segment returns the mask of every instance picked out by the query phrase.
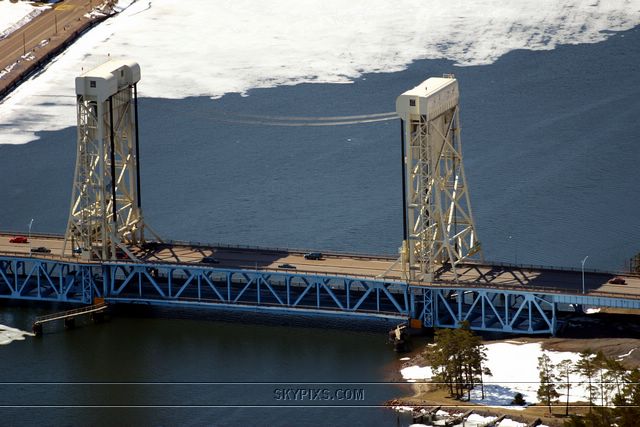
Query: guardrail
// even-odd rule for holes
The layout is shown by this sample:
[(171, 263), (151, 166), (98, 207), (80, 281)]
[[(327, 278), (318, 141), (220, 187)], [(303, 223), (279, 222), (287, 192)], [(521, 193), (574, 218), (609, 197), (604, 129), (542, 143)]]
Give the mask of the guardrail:
[(33, 325), (37, 325), (56, 320), (64, 319), (73, 317), (78, 316), (84, 314), (88, 314), (106, 310), (108, 306), (104, 301), (100, 303), (96, 304), (66, 311), (54, 313), (37, 317), (36, 318), (33, 323)]

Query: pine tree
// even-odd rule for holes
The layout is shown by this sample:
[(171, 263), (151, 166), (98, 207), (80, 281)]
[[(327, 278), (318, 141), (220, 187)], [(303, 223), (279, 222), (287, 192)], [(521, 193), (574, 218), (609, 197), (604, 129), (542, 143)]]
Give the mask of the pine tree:
[(590, 413), (593, 403), (593, 396), (597, 391), (597, 387), (593, 385), (593, 378), (595, 375), (597, 370), (593, 361), (594, 355), (590, 349), (586, 349), (580, 353), (580, 358), (574, 366), (575, 372), (586, 378), (586, 381), (579, 382), (582, 385), (587, 384), (588, 399), (589, 397)]
[(615, 391), (614, 396), (619, 395), (622, 391), (621, 387), (625, 380), (625, 376), (627, 372), (624, 366), (619, 362), (610, 358), (605, 361), (605, 366), (606, 372), (604, 377), (606, 382), (608, 383), (608, 390), (609, 394)]
[(568, 359), (564, 359), (557, 365), (558, 373), (559, 373), (558, 378), (563, 380), (563, 382), (557, 386), (566, 390), (566, 398), (565, 415), (568, 416), (571, 384), (570, 379), (570, 374), (573, 369), (573, 364), (572, 360)]
[(596, 370), (596, 374), (599, 380), (598, 388), (600, 395), (600, 405), (603, 407), (607, 406), (609, 398), (609, 395), (612, 390), (611, 385), (608, 380), (606, 368), (610, 360), (604, 355), (602, 351), (598, 351), (593, 361)]
[(557, 380), (554, 370), (555, 366), (552, 364), (551, 360), (547, 354), (544, 352), (538, 359), (538, 367), (540, 383), (537, 393), (538, 399), (546, 403), (551, 413), (551, 403), (557, 401), (559, 395), (557, 392), (555, 384)]
[(619, 427), (626, 427), (637, 426), (640, 419), (640, 370), (636, 368), (624, 376), (625, 384), (621, 392), (616, 395), (613, 402), (616, 406), (613, 411), (617, 418), (616, 423)]
[(482, 383), (482, 374), (490, 375), (490, 371), (482, 365), (486, 360), (486, 349), (482, 344), (481, 339), (472, 332), (467, 322), (463, 322), (459, 329), (444, 329), (436, 331), (434, 344), (426, 349), (426, 357), (430, 364), (434, 373), (434, 380), (440, 382), (442, 386), (448, 388), (451, 396), (457, 399), (461, 398), (466, 394), (469, 400), (471, 391), (478, 383)]

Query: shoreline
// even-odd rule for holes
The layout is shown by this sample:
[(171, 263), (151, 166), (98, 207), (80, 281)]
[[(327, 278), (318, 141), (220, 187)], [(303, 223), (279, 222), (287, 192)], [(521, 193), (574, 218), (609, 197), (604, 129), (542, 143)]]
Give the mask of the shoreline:
[[(115, 12), (102, 12), (98, 9), (104, 6), (105, 10), (112, 4), (108, 1), (94, 7), (91, 2), (84, 2), (67, 0), (53, 5), (50, 9), (44, 11), (23, 26), (17, 29), (0, 41), (0, 52), (4, 49), (8, 52), (16, 52), (16, 45), (19, 51), (13, 56), (3, 56), (0, 71), (0, 102), (24, 82), (43, 68), (63, 52), (81, 36), (87, 31), (115, 14)], [(27, 50), (26, 33), (31, 38), (40, 39), (39, 43), (31, 40)]]
[[(500, 343), (527, 344), (539, 343), (542, 350), (553, 352), (571, 352), (576, 353), (588, 349), (594, 352), (602, 351), (607, 357), (617, 359), (628, 369), (640, 367), (640, 339), (631, 337), (638, 336), (636, 329), (640, 328), (639, 322), (627, 315), (623, 316), (615, 313), (599, 313), (597, 314), (577, 316), (570, 320), (577, 325), (566, 330), (564, 335), (560, 337), (505, 336), (497, 338), (485, 338), (481, 341), (484, 345)], [(470, 411), (483, 416), (503, 416), (528, 425), (539, 420), (546, 426), (562, 426), (565, 420), (565, 404), (561, 401), (554, 403), (550, 414), (547, 406), (535, 402), (523, 408), (482, 404), (476, 401), (470, 402), (449, 398), (446, 390), (435, 388), (429, 384), (417, 382), (412, 386), (413, 396), (399, 396), (384, 403), (390, 410), (407, 412), (410, 407), (413, 415), (417, 414), (422, 410), (432, 410), (438, 407), (451, 414)], [(412, 366), (428, 366), (422, 355), (422, 351), (428, 340), (421, 340), (414, 345), (413, 351), (401, 355), (389, 368), (387, 378), (391, 381), (410, 383), (399, 370)], [(582, 414), (588, 412), (587, 402), (573, 401), (569, 404), (570, 414)], [(623, 322), (627, 325), (624, 333), (619, 329)], [(587, 332), (594, 337), (586, 337)], [(615, 336), (602, 336), (607, 334)], [(399, 360), (406, 357), (410, 359)]]

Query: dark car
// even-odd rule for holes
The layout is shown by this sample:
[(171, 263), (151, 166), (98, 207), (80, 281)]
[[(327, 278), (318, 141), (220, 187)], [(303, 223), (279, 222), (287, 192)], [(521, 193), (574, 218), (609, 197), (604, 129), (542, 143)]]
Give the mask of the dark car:
[(21, 236), (15, 236), (8, 241), (11, 243), (24, 243), (24, 244), (28, 243), (28, 241), (27, 237)]
[(614, 277), (609, 280), (608, 281), (609, 284), (617, 284), (624, 285), (626, 284), (626, 280), (624, 278), (620, 277)]
[(82, 254), (82, 248), (78, 247), (72, 250), (72, 253), (77, 254)]
[(51, 251), (51, 250), (45, 247), (34, 247), (36, 248), (32, 248), (31, 251), (33, 253), (50, 253)]
[(296, 266), (293, 265), (288, 263), (286, 263), (278, 265), (278, 268), (283, 269), (296, 269)]
[(162, 248), (166, 246), (166, 244), (161, 242), (155, 241), (148, 241), (142, 244), (142, 249), (149, 250), (157, 250)]
[(304, 258), (310, 260), (321, 260), (323, 256), (322, 253), (318, 252), (312, 252), (304, 255)]
[(219, 264), (220, 261), (217, 259), (211, 256), (206, 256), (202, 258), (201, 263), (212, 264)]

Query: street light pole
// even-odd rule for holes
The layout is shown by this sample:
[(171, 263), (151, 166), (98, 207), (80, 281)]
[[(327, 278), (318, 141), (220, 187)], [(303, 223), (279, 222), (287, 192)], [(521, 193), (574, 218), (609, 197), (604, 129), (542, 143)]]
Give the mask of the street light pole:
[(581, 261), (582, 271), (582, 289), (583, 295), (585, 292), (585, 286), (584, 271), (584, 267), (585, 263), (589, 256), (587, 256)]
[[(518, 249), (517, 245), (517, 241), (515, 240), (513, 241), (515, 246), (514, 247), (514, 264), (518, 265), (517, 264), (517, 251)], [(509, 234), (508, 238), (511, 242), (512, 239), (512, 236), (510, 235)]]
[(29, 223), (28, 239), (29, 247), (29, 254), (31, 254), (31, 233), (32, 225), (34, 220), (33, 217)]

